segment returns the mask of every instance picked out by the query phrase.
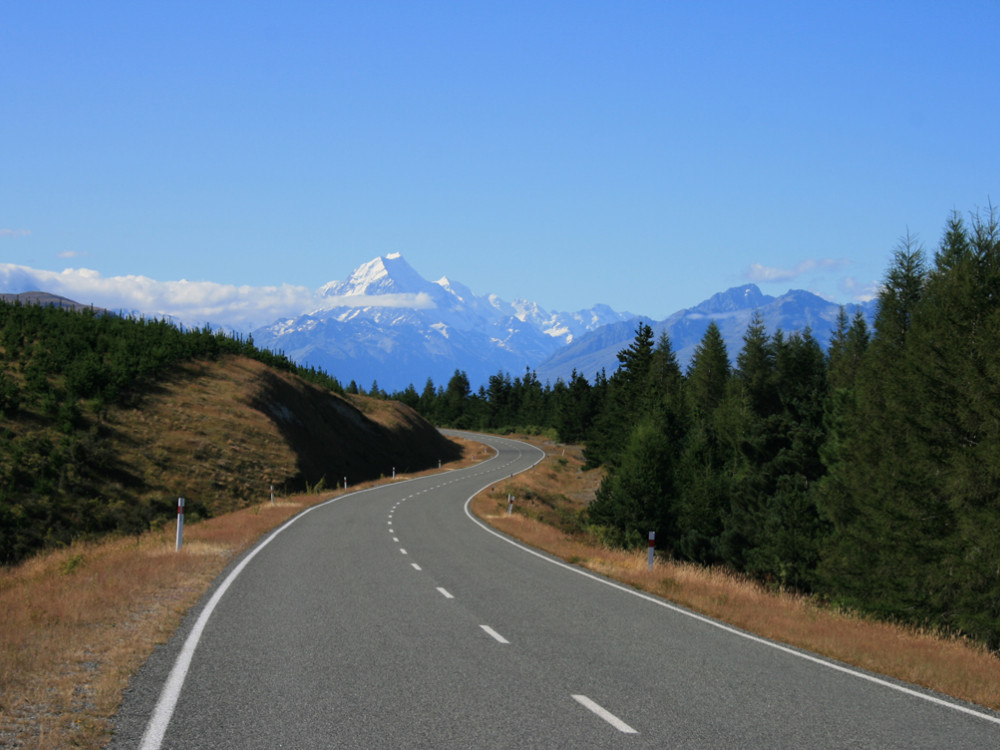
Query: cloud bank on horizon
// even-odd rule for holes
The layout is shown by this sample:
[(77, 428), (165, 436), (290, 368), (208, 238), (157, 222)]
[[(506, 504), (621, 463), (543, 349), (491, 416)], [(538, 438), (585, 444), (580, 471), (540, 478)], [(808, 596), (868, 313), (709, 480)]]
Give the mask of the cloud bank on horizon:
[(314, 301), (314, 292), (304, 287), (285, 284), (278, 286), (239, 286), (206, 281), (159, 281), (143, 276), (133, 275), (105, 277), (96, 271), (84, 268), (71, 268), (56, 272), (9, 264), (0, 264), (0, 289), (7, 293), (43, 291), (72, 299), (77, 302), (116, 311), (132, 312), (151, 317), (169, 316), (187, 325), (198, 326), (210, 323), (245, 331), (269, 324), (278, 319), (299, 314)]

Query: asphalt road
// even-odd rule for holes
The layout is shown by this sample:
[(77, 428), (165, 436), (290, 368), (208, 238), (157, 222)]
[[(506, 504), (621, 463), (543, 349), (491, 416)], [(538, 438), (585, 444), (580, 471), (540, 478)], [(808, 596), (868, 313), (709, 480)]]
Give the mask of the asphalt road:
[(472, 519), (464, 505), (475, 492), (539, 461), (538, 449), (514, 441), (486, 436), (498, 456), (478, 466), (344, 496), (305, 513), (257, 546), (223, 575), (167, 645), (157, 651), (132, 682), (116, 721), (114, 748), (872, 748), (1000, 748), (999, 715), (758, 639), (525, 549)]

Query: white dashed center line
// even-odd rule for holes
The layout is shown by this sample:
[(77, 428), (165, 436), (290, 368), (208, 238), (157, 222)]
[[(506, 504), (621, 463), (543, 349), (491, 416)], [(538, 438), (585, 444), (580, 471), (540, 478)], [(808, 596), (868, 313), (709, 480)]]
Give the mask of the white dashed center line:
[(589, 698), (583, 695), (572, 695), (573, 699), (613, 726), (621, 732), (627, 734), (639, 734), (636, 730)]
[(488, 634), (497, 641), (502, 644), (509, 644), (510, 642), (498, 633), (488, 625), (483, 624), (479, 626)]

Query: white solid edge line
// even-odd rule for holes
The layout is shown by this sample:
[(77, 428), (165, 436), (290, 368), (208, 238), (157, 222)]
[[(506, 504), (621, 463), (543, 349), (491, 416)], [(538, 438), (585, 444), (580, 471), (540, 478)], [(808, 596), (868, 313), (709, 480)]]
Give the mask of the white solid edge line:
[[(371, 487), (335, 497), (304, 510), (274, 531), (247, 555), (230, 573), (209, 600), (186, 639), (161, 691), (140, 743), (140, 750), (159, 750), (175, 709), (184, 682), (203, 630), (222, 596), (249, 562), (281, 532), (311, 512), (335, 502), (384, 488), (388, 485), (376, 485)], [(393, 485), (419, 481), (425, 477), (415, 477)], [(482, 463), (487, 463), (495, 459), (495, 455)]]
[[(1000, 725), (1000, 718), (976, 709), (907, 687), (839, 663), (828, 661), (820, 657), (760, 637), (654, 597), (609, 580), (600, 577), (582, 569), (551, 557), (527, 546), (497, 531), (474, 516), (468, 507), (475, 496), (494, 483), (490, 482), (467, 498), (464, 508), (466, 516), (481, 528), (499, 539), (547, 562), (672, 611), (737, 636), (848, 675), (972, 716)], [(534, 467), (546, 456), (542, 452), (542, 458), (517, 474)], [(520, 443), (533, 448), (530, 444)]]
[(502, 644), (509, 644), (510, 642), (489, 626), (481, 623), (480, 627), (488, 634), (498, 642)]
[(639, 734), (636, 730), (589, 698), (583, 695), (572, 695), (572, 698), (623, 733), (628, 734)]

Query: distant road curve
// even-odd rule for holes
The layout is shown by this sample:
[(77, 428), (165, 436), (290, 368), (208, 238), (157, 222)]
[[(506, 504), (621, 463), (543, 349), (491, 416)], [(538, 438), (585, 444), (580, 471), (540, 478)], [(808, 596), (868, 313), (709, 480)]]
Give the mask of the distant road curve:
[(468, 513), (467, 501), (480, 490), (534, 465), (543, 455), (531, 445), (494, 436), (477, 436), (498, 454), (477, 466), (345, 495), (305, 512), (271, 534), (234, 564), (191, 613), (170, 643), (157, 651), (134, 679), (118, 717), (112, 748), (555, 748), (782, 747), (979, 748), (1000, 746), (1000, 718), (995, 713), (856, 670), (750, 635), (555, 560), (490, 529)]

